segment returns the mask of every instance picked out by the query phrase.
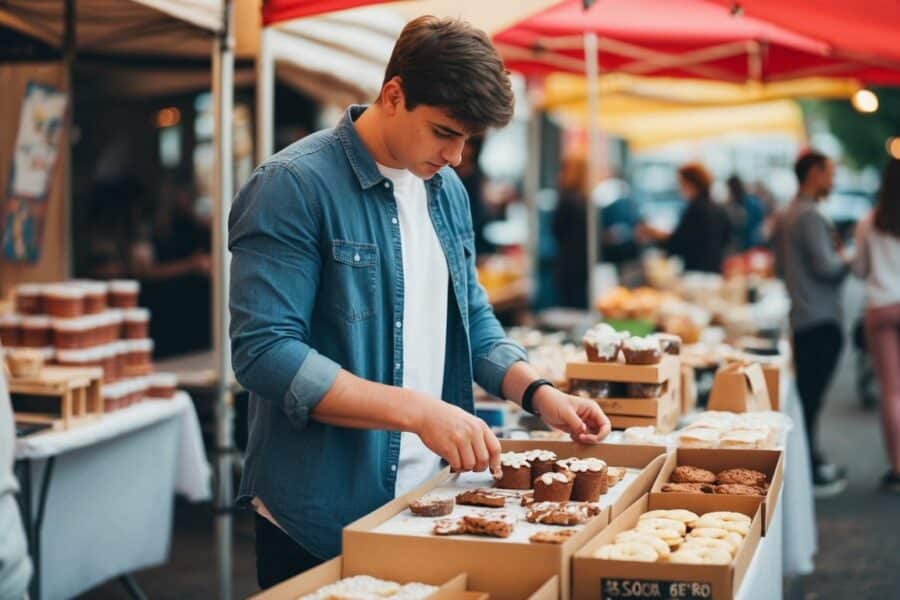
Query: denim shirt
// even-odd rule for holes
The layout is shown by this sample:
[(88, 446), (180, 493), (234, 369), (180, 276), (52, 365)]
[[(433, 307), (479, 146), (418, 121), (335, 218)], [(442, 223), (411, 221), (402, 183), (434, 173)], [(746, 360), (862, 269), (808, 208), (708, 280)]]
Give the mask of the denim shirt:
[[(250, 393), (248, 446), (238, 500), (244, 506), (258, 496), (282, 529), (309, 552), (324, 559), (340, 554), (341, 528), (393, 499), (400, 447), (400, 432), (334, 427), (309, 418), (341, 368), (365, 379), (395, 386), (403, 386), (403, 313), (404, 283), (400, 229), (392, 183), (380, 173), (352, 124), (366, 107), (352, 106), (336, 128), (315, 133), (287, 147), (260, 165), (237, 195), (229, 219), (229, 247), (232, 253), (230, 299), (233, 367), (238, 380)], [(501, 396), (501, 380), (514, 362), (526, 359), (525, 350), (506, 338), (476, 277), (473, 231), (467, 194), (453, 169), (445, 168), (426, 183), (429, 214), (447, 262), (449, 277), (446, 348), (442, 400), (474, 413), (472, 379), (492, 394)]]

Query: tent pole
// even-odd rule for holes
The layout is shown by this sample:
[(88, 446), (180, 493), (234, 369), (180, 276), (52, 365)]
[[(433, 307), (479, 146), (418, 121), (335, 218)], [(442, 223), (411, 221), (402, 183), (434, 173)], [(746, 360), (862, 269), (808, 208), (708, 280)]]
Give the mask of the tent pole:
[[(531, 278), (534, 283), (533, 295), (538, 292), (539, 250), (540, 208), (538, 198), (540, 189), (541, 155), (541, 132), (543, 112), (536, 101), (531, 101), (527, 135), (528, 154), (527, 163), (528, 167), (524, 179), (524, 195), (528, 210), (528, 226), (527, 253)], [(528, 94), (529, 99), (535, 95)]]
[(596, 269), (599, 258), (598, 232), (601, 226), (597, 209), (593, 201), (591, 193), (599, 181), (600, 135), (598, 119), (599, 113), (599, 76), (598, 41), (596, 33), (587, 31), (584, 35), (584, 47), (588, 97), (588, 146), (587, 163), (588, 191), (586, 200), (587, 254), (588, 276), (587, 295), (587, 310), (593, 310), (595, 294), (597, 293)]
[(73, 224), (72, 217), (72, 167), (73, 145), (74, 115), (74, 69), (77, 51), (76, 4), (75, 0), (65, 0), (65, 16), (63, 44), (63, 89), (68, 95), (68, 109), (66, 113), (66, 125), (65, 130), (66, 147), (62, 149), (63, 189), (63, 205), (62, 209), (63, 235), (62, 243), (63, 257), (62, 277), (67, 279), (72, 276), (75, 262), (72, 231)]
[(274, 73), (274, 59), (272, 55), (272, 31), (270, 27), (262, 27), (260, 35), (260, 41), (256, 67), (257, 74), (256, 95), (256, 104), (257, 116), (256, 131), (257, 163), (261, 163), (273, 153), (274, 120), (274, 88), (275, 84)]
[(213, 54), (214, 141), (214, 175), (213, 286), (213, 327), (216, 379), (216, 491), (215, 514), (219, 575), (219, 599), (232, 600), (232, 524), (231, 509), (233, 502), (232, 469), (232, 422), (233, 402), (230, 390), (231, 359), (228, 338), (229, 321), (228, 300), (230, 258), (227, 247), (227, 219), (233, 192), (233, 149), (232, 130), (234, 66), (234, 50), (232, 0), (223, 0), (223, 29), (217, 34)]

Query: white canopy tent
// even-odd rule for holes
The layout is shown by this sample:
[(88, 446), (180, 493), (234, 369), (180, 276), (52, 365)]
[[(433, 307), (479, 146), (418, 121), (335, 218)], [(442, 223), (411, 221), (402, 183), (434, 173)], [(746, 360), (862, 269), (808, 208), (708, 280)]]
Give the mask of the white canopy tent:
[[(65, 87), (72, 98), (72, 68), (78, 55), (107, 57), (210, 58), (212, 67), (212, 81), (215, 122), (213, 138), (215, 157), (213, 252), (213, 328), (217, 386), (217, 444), (220, 449), (231, 447), (231, 412), (230, 391), (226, 382), (231, 372), (228, 339), (227, 291), (228, 287), (227, 216), (233, 194), (231, 121), (233, 108), (234, 46), (232, 0), (8, 0), (0, 3), (0, 25), (39, 40), (61, 51), (67, 76)], [(217, 531), (220, 568), (220, 590), (222, 598), (230, 597), (231, 522), (227, 510), (231, 503), (231, 476), (230, 461), (221, 459), (217, 452)], [(69, 214), (71, 177), (65, 176), (65, 221), (70, 222)], [(62, 260), (71, 261), (71, 239), (64, 244)], [(31, 597), (40, 598), (39, 590), (33, 588)], [(62, 162), (68, 168), (69, 160), (66, 156)], [(39, 585), (38, 575), (33, 579)]]

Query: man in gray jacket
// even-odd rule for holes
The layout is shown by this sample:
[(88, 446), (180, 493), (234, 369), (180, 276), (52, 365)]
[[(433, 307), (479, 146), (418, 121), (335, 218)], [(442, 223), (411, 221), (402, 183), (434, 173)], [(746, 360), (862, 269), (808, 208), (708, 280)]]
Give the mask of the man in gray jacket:
[(32, 572), (32, 566), (29, 558), (19, 511), (14, 495), (18, 489), (17, 482), (12, 471), (15, 441), (13, 416), (3, 367), (2, 348), (0, 346), (0, 599), (18, 600), (26, 597), (27, 588)]
[(817, 425), (825, 394), (836, 368), (843, 344), (841, 303), (840, 298), (842, 282), (849, 271), (849, 265), (833, 226), (820, 211), (818, 205), (831, 192), (835, 165), (822, 153), (811, 151), (801, 156), (794, 165), (800, 187), (797, 196), (779, 217), (773, 235), (773, 241), (779, 275), (785, 281), (791, 300), (790, 322), (793, 334), (794, 358), (798, 390), (803, 407), (816, 495), (822, 497), (839, 494), (846, 486), (846, 469), (827, 463), (817, 445)]

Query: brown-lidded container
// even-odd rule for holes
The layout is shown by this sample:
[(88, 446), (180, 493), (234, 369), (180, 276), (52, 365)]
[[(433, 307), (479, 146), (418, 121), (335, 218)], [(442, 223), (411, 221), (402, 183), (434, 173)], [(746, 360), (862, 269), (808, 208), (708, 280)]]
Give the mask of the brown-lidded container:
[(136, 308), (138, 305), (138, 298), (140, 290), (140, 283), (136, 280), (126, 280), (113, 280), (109, 282), (109, 305), (115, 308)]
[(102, 393), (104, 401), (104, 412), (109, 413), (120, 409), (124, 407), (124, 399), (128, 389), (121, 383), (115, 383), (102, 386)]
[(123, 374), (128, 377), (137, 377), (147, 375), (152, 372), (152, 356), (154, 345), (153, 339), (145, 338), (146, 339), (130, 340), (125, 341), (126, 347), (125, 361)]
[(61, 350), (67, 350), (82, 349), (97, 345), (96, 334), (95, 335), (96, 323), (89, 317), (77, 317), (75, 318), (60, 318), (52, 320), (53, 342), (56, 347)]
[(91, 280), (75, 280), (71, 283), (77, 286), (84, 290), (85, 294), (84, 299), (84, 314), (99, 314), (104, 312), (108, 306), (108, 301), (109, 285), (107, 282)]
[(17, 313), (24, 315), (39, 315), (44, 313), (43, 285), (39, 284), (27, 283), (16, 286), (15, 291), (15, 308)]
[(144, 339), (149, 337), (149, 331), (150, 311), (145, 308), (132, 308), (123, 311), (124, 325), (123, 330), (125, 339)]
[(93, 348), (65, 350), (58, 350), (56, 353), (56, 362), (62, 366), (79, 367), (103, 367), (102, 353), (98, 352), (98, 347)]
[(169, 373), (157, 372), (146, 377), (149, 387), (148, 392), (148, 396), (154, 398), (162, 398), (171, 399), (176, 395), (178, 380), (176, 373)]
[(50, 316), (58, 318), (72, 318), (82, 316), (85, 314), (84, 306), (85, 290), (77, 285), (69, 283), (58, 283), (45, 286), (44, 291), (44, 302), (46, 311)]
[(38, 315), (23, 316), (21, 324), (20, 344), (25, 347), (40, 348), (47, 347), (52, 345), (52, 322), (49, 316)]
[(122, 340), (124, 322), (123, 309), (110, 309), (95, 317), (103, 322), (101, 337), (104, 343), (109, 343)]
[(7, 347), (19, 346), (21, 342), (21, 324), (22, 318), (19, 314), (7, 313), (5, 314), (0, 314), (0, 344)]

